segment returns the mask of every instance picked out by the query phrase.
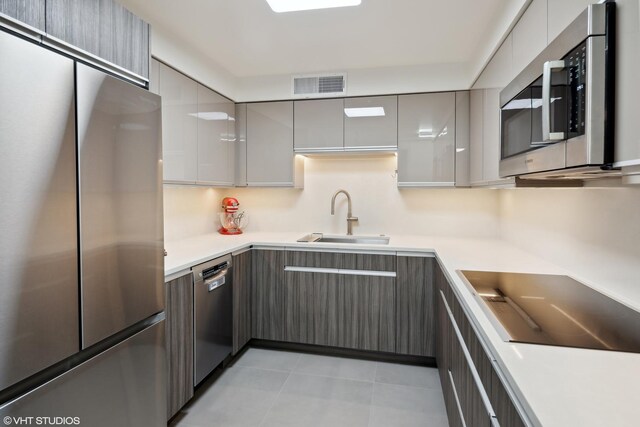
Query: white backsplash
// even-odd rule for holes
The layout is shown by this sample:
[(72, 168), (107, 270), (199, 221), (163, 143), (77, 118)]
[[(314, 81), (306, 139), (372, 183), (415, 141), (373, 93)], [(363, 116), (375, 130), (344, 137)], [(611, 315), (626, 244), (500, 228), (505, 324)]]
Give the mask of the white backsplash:
[(640, 307), (640, 188), (609, 188), (605, 189), (583, 188), (579, 189), (520, 189), (500, 191), (500, 221), (502, 238), (526, 250), (573, 272), (576, 276), (587, 277), (594, 286), (601, 282), (611, 283), (606, 290)]
[(415, 234), (441, 236), (491, 238), (498, 236), (498, 191), (474, 189), (398, 189), (395, 176), (396, 157), (391, 155), (377, 157), (305, 158), (305, 186), (303, 190), (284, 188), (244, 188), (222, 189), (176, 186), (165, 186), (165, 238), (170, 241), (200, 234), (214, 232), (218, 226), (217, 214), (220, 210), (221, 199), (226, 196), (237, 197), (249, 217), (248, 231), (298, 231), (302, 233), (316, 231), (339, 234), (346, 233), (347, 199), (341, 194), (336, 201), (336, 216), (330, 216), (330, 200), (336, 190), (342, 188), (350, 192), (353, 202), (353, 215), (359, 217), (359, 222), (354, 225), (354, 234)]

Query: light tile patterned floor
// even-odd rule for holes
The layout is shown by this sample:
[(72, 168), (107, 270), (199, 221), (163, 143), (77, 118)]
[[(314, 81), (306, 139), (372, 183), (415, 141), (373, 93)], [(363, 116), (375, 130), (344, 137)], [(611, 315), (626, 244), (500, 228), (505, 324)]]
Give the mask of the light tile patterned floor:
[(217, 378), (208, 380), (198, 391), (195, 398), (173, 421), (172, 427), (296, 426), (367, 427), (435, 427), (448, 426), (443, 397), (437, 370), (433, 368), (291, 352), (251, 348)]

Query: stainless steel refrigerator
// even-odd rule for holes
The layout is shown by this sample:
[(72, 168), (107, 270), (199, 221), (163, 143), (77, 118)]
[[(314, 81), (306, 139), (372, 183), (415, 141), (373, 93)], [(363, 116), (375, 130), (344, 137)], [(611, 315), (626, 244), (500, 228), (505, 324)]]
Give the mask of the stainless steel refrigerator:
[(0, 234), (0, 417), (78, 417), (81, 426), (143, 426), (166, 425), (164, 325), (161, 127), (160, 97), (10, 33), (0, 31)]

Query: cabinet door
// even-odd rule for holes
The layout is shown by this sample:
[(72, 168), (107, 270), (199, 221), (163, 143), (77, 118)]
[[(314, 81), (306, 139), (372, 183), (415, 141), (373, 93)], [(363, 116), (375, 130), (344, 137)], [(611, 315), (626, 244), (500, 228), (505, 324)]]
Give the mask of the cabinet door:
[(234, 181), (233, 150), (230, 134), (235, 132), (229, 132), (230, 117), (235, 116), (235, 107), (232, 101), (198, 83), (197, 142), (197, 157), (198, 165), (197, 169), (198, 183), (211, 185), (228, 186), (233, 186)]
[(195, 183), (197, 179), (197, 163), (198, 153), (197, 148), (198, 114), (198, 84), (189, 78), (164, 64), (160, 64), (159, 76), (159, 93), (162, 98), (163, 172), (165, 182), (188, 183)]
[[(315, 272), (309, 271), (285, 271), (285, 340), (289, 341), (334, 346), (338, 346), (338, 285), (340, 281), (340, 275), (322, 271)], [(325, 252), (286, 251), (286, 267), (302, 267), (339, 269), (342, 264), (342, 258), (341, 254)]]
[(398, 133), (397, 118), (398, 96), (379, 96), (376, 97), (348, 98), (344, 100), (345, 115), (344, 120), (344, 143), (345, 149), (393, 149), (397, 147)]
[(483, 181), (483, 165), (484, 161), (483, 146), (483, 128), (484, 124), (483, 120), (484, 112), (484, 90), (472, 90), (470, 93), (470, 182), (472, 185)]
[(490, 397), (491, 403), (495, 411), (497, 419), (501, 426), (519, 427), (523, 427), (526, 425), (520, 416), (517, 410), (500, 379), (495, 369), (491, 369), (491, 392)]
[(282, 341), (284, 337), (284, 251), (278, 250), (254, 250), (252, 254), (251, 304), (252, 338)]
[(46, 0), (46, 31), (48, 35), (54, 37), (80, 49), (119, 66), (145, 78), (149, 77), (149, 25), (126, 9), (119, 3), (113, 0), (92, 1), (80, 0)]
[(294, 102), (294, 148), (296, 152), (333, 151), (343, 149), (344, 133), (344, 99), (324, 99), (322, 100), (303, 100)]
[(173, 417), (193, 396), (194, 380), (193, 363), (193, 283), (191, 273), (165, 283), (166, 318), (165, 322), (168, 376), (167, 389), (167, 419)]
[(455, 185), (455, 144), (456, 116), (455, 93), (445, 93), (422, 94), (412, 95), (402, 95), (398, 97), (398, 186)]
[[(339, 334), (338, 338), (340, 346), (354, 349), (390, 352), (395, 352), (396, 315), (395, 306), (395, 276), (385, 274), (396, 272), (396, 256), (357, 254), (345, 254), (343, 258), (343, 268), (351, 270), (368, 270), (367, 275), (347, 274), (341, 275), (339, 294)], [(377, 272), (381, 275), (374, 275), (370, 272)]]
[(249, 186), (294, 186), (293, 131), (293, 102), (289, 101), (283, 102), (275, 102), (255, 103), (247, 105), (247, 182)]
[(45, 31), (45, 0), (0, 0), (0, 13), (8, 16), (42, 31)]
[(414, 257), (398, 256), (397, 261), (396, 298), (397, 311), (396, 316), (396, 352), (402, 354), (435, 357), (435, 317), (434, 294), (434, 257)]
[(233, 355), (237, 354), (251, 339), (251, 303), (250, 297), (251, 291), (252, 253), (250, 250), (233, 256), (233, 323)]

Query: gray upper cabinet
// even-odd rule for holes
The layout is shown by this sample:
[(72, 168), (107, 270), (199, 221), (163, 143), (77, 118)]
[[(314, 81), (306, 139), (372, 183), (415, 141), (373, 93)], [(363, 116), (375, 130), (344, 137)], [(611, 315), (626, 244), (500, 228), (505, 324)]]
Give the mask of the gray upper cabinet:
[(235, 186), (240, 187), (247, 186), (247, 150), (246, 127), (247, 104), (244, 103), (235, 105), (235, 169)]
[(344, 99), (321, 99), (317, 100), (303, 100), (294, 102), (294, 148), (296, 152), (342, 151), (344, 147)]
[(234, 165), (235, 161), (233, 140), (235, 133), (235, 124), (232, 120), (235, 114), (235, 106), (233, 102), (202, 85), (198, 84), (197, 95), (198, 102), (197, 123), (197, 180), (199, 184), (203, 184), (223, 186), (234, 186)]
[(147, 23), (131, 13), (115, 0), (46, 0), (46, 31), (48, 37), (52, 37), (131, 72), (145, 79), (149, 78), (149, 45), (150, 29)]
[(45, 0), (0, 0), (0, 13), (44, 32), (45, 30)]
[(375, 97), (348, 98), (344, 100), (344, 145), (346, 150), (393, 150), (397, 149), (398, 125), (397, 120), (398, 96), (378, 96)]
[(175, 183), (196, 183), (198, 176), (198, 151), (197, 147), (198, 123), (197, 115), (198, 111), (198, 84), (182, 74), (164, 64), (159, 63), (159, 80), (158, 85), (159, 93), (162, 98), (162, 111), (163, 157), (164, 181)]
[(254, 103), (247, 105), (246, 137), (247, 143), (247, 186), (274, 186), (293, 187), (298, 186), (295, 178), (300, 176), (294, 163), (293, 140), (293, 101), (289, 101)]
[(398, 186), (453, 186), (455, 182), (456, 122), (456, 96), (454, 92), (439, 93), (408, 95), (402, 95), (398, 97)]

